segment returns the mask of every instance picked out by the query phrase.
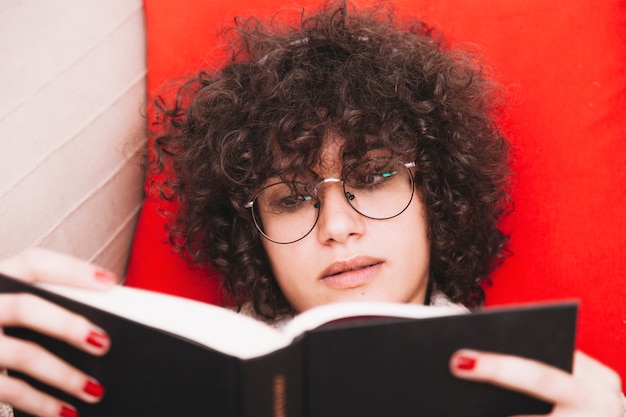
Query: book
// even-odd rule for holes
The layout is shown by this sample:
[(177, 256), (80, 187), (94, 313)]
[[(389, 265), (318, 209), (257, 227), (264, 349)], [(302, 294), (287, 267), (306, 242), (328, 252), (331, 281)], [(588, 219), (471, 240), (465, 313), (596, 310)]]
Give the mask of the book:
[(467, 314), (453, 308), (374, 302), (338, 303), (314, 308), (297, 316), (280, 330), (229, 309), (153, 292), (119, 286), (102, 292), (45, 284), (33, 285), (0, 275), (0, 293), (31, 293), (83, 315), (107, 331), (112, 341), (110, 351), (104, 357), (94, 357), (59, 341), (23, 328), (6, 328), (5, 333), (35, 342), (96, 378), (106, 387), (106, 394), (99, 404), (87, 404), (20, 374), (15, 374), (36, 386), (75, 405), (81, 417), (179, 416), (192, 417), (414, 417), (418, 416), (495, 417), (550, 412), (551, 405), (526, 395), (483, 383), (456, 379), (447, 366), (452, 353), (461, 348), (479, 349), (529, 357), (571, 372), (576, 330), (577, 303), (564, 302), (481, 309)]

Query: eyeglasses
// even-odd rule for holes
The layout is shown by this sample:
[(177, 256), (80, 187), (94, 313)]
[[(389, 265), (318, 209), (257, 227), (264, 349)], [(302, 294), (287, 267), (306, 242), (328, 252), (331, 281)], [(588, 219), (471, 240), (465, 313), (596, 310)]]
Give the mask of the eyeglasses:
[(367, 218), (381, 220), (393, 218), (404, 212), (411, 202), (414, 194), (414, 180), (410, 168), (417, 166), (414, 162), (406, 163), (390, 158), (375, 158), (353, 166), (348, 170), (343, 179), (327, 178), (312, 186), (302, 182), (291, 181), (274, 183), (261, 189), (252, 200), (245, 205), (246, 209), (251, 207), (253, 219), (257, 228), (265, 238), (275, 243), (284, 244), (294, 243), (304, 238), (314, 229), (319, 217), (321, 203), (318, 193), (320, 186), (327, 183), (342, 183), (343, 191), (346, 200), (355, 211)]

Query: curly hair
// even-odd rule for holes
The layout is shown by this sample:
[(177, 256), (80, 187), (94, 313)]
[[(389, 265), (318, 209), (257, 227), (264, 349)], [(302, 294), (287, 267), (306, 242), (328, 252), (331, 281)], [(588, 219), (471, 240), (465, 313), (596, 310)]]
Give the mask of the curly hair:
[(179, 87), (174, 104), (167, 105), (162, 97), (155, 101), (158, 113), (151, 170), (166, 177), (160, 185), (161, 197), (175, 201), (178, 208), (169, 227), (171, 243), (191, 262), (212, 266), (221, 272), (224, 285), (239, 305), (251, 302), (257, 314), (269, 321), (292, 311), (278, 286), (249, 211), (244, 206), (267, 179), (284, 172), (286, 160), (288, 172), (307, 177), (319, 159), (324, 138), (333, 133), (345, 140), (340, 156), (345, 164), (358, 160), (371, 150), (383, 147), (394, 155), (418, 162), (415, 183), (426, 213), (431, 250), (430, 284), (453, 300), (471, 307), (484, 303), (483, 284), (491, 282), (489, 276), (505, 257), (507, 237), (499, 230), (499, 221), (509, 208), (508, 183), (508, 144), (495, 123), (500, 101), (497, 87), (475, 54), (448, 45), (441, 34), (423, 22), (401, 22), (389, 8), (358, 11), (342, 2), (329, 4), (313, 15), (302, 14), (294, 26), (273, 18), (269, 24), (256, 19), (236, 19), (236, 26), (227, 32), (232, 53), (219, 69), (199, 72)]

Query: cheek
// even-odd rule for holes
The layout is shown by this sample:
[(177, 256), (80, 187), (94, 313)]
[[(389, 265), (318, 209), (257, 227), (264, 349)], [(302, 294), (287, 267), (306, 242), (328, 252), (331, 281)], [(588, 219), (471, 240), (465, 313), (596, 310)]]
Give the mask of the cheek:
[(286, 245), (280, 245), (265, 241), (264, 245), (273, 274), (280, 287), (284, 290), (293, 282), (289, 277), (299, 276), (309, 269), (307, 263), (310, 258), (304, 251), (298, 250), (298, 245), (294, 244)]
[(414, 267), (417, 266), (421, 269), (429, 267), (430, 251), (430, 241), (428, 235), (428, 223), (420, 201), (416, 200), (414, 205), (413, 202), (402, 216), (402, 221), (395, 225), (397, 236), (402, 236), (398, 242), (399, 246), (395, 250), (401, 251), (404, 255), (409, 257), (406, 261)]
[[(399, 228), (404, 228), (405, 232), (404, 234), (406, 238), (422, 245), (425, 243), (429, 246), (428, 241), (428, 223), (423, 205), (417, 192), (411, 203), (404, 213), (401, 216), (403, 225), (398, 225)], [(405, 233), (409, 231), (411, 233)]]
[(274, 277), (281, 291), (295, 311), (303, 311), (311, 307), (313, 287), (311, 283), (314, 282), (313, 272), (316, 266), (312, 256), (312, 248), (305, 250), (298, 245), (293, 244), (288, 246), (278, 245), (271, 245), (275, 247), (267, 248), (266, 249)]

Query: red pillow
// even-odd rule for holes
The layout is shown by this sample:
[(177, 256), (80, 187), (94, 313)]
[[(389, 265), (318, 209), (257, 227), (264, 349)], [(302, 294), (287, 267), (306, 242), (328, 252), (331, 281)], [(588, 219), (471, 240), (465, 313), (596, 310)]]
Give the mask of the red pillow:
[[(494, 286), (488, 289), (488, 305), (537, 300), (573, 298), (581, 300), (579, 344), (581, 348), (617, 370), (626, 381), (626, 294), (621, 277), (626, 266), (626, 257), (622, 253), (626, 242), (625, 137), (626, 79), (626, 2), (528, 0), (524, 2), (504, 2), (497, 0), (400, 0), (395, 3), (400, 14), (408, 12), (441, 28), (453, 42), (461, 41), (476, 43), (509, 92), (510, 106), (502, 126), (514, 144), (514, 166), (517, 176), (513, 191), (516, 210), (503, 226), (512, 233), (511, 249), (515, 254), (494, 277)], [(182, 0), (172, 7), (165, 2), (145, 0), (148, 41), (148, 87), (151, 94), (168, 79), (196, 70), (214, 58), (217, 28), (229, 25), (235, 15), (270, 14), (284, 4), (279, 0), (244, 0), (237, 2), (210, 2), (198, 0)], [(220, 302), (217, 283), (212, 272), (193, 271), (164, 244), (163, 221), (155, 211), (156, 201), (148, 197), (137, 230), (128, 273), (128, 285), (140, 286), (211, 302)], [(318, 4), (309, 0), (304, 5)]]

